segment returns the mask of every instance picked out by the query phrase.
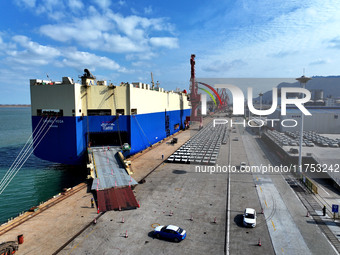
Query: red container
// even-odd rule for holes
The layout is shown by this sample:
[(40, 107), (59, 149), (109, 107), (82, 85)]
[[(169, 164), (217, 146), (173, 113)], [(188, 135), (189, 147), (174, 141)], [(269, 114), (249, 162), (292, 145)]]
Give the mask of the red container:
[(24, 238), (23, 234), (22, 234), (18, 236), (18, 242), (19, 244), (23, 244), (24, 242)]

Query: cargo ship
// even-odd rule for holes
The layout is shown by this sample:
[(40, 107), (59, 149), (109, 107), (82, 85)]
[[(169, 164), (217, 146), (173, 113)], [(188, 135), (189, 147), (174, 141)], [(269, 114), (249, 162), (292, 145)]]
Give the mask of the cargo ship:
[(69, 77), (63, 77), (62, 81), (56, 82), (48, 80), (34, 79), (30, 80), (31, 105), (34, 154), (41, 159), (69, 165), (78, 165), (86, 162), (88, 146), (124, 146), (124, 156), (128, 157), (145, 149), (186, 127), (190, 116), (190, 101), (186, 91), (166, 91), (158, 86), (141, 83), (123, 83), (118, 86), (97, 79), (88, 69), (84, 69), (84, 74), (80, 76), (81, 82), (77, 83)]

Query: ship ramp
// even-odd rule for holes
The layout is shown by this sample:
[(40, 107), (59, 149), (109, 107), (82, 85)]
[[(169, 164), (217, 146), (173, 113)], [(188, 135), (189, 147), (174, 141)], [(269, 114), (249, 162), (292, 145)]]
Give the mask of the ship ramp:
[(133, 209), (138, 207), (138, 203), (132, 191), (131, 187), (137, 185), (137, 183), (127, 172), (121, 159), (120, 151), (120, 147), (116, 146), (107, 146), (103, 147), (92, 147), (88, 149), (90, 162), (89, 166), (91, 170), (91, 174), (93, 181), (91, 189), (97, 191), (98, 210), (102, 212), (110, 210), (116, 210)]

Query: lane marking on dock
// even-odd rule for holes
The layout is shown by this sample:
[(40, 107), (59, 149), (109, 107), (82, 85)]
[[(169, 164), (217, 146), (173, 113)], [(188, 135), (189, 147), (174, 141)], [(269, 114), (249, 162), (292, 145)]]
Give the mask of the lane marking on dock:
[[(228, 255), (229, 255), (230, 243), (230, 218), (231, 214), (230, 213), (230, 206), (231, 198), (230, 193), (231, 179), (231, 175), (232, 174), (228, 173), (228, 179), (227, 186), (228, 190), (227, 203), (227, 233), (225, 243), (225, 254)], [(231, 144), (229, 140), (228, 158), (228, 164), (232, 163), (231, 162)]]
[(155, 227), (160, 226), (160, 224), (158, 223), (152, 223), (151, 226), (153, 228), (157, 228)]
[(264, 200), (266, 206), (268, 209), (268, 206), (266, 200)]
[(284, 253), (284, 249), (282, 248), (281, 247), (282, 253)]
[(274, 220), (271, 220), (272, 226), (273, 224), (274, 231), (276, 231), (275, 225), (273, 221)]
[(263, 192), (261, 186), (259, 186), (259, 187), (261, 191), (262, 192)]
[(258, 177), (256, 177), (256, 178), (258, 182)]
[(319, 187), (329, 196), (331, 195), (320, 185), (318, 185), (318, 189)]

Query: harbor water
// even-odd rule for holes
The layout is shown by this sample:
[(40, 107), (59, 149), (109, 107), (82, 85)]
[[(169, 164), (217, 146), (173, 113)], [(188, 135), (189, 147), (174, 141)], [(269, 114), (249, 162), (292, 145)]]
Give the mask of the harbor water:
[[(39, 159), (32, 154), (5, 189), (0, 196), (0, 225), (9, 219), (16, 216), (21, 212), (26, 211), (42, 202), (46, 201), (66, 188), (72, 187), (84, 181), (86, 177), (86, 169), (79, 167), (69, 166), (53, 163)], [(0, 108), (0, 179), (1, 181), (30, 136), (32, 131), (31, 124), (31, 110), (29, 107), (21, 108), (12, 107), (14, 108)]]

